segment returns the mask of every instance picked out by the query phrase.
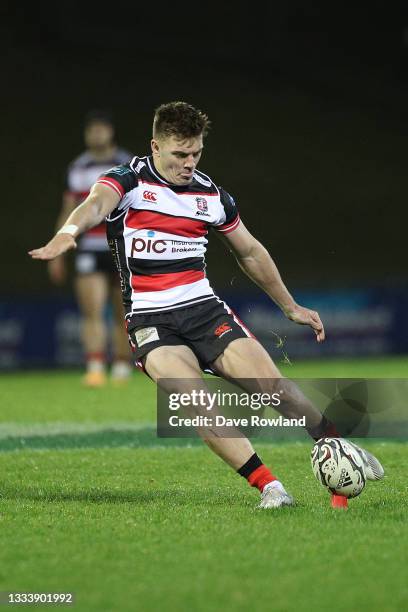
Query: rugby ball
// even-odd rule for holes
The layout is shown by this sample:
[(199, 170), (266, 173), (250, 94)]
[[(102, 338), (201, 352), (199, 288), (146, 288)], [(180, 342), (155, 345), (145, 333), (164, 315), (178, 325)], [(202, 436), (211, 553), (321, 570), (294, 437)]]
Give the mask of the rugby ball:
[(340, 438), (322, 438), (316, 442), (311, 453), (311, 463), (314, 474), (318, 481), (332, 493), (346, 497), (351, 498), (358, 496), (364, 488), (366, 483), (366, 475), (363, 460), (354, 447), (345, 440)]

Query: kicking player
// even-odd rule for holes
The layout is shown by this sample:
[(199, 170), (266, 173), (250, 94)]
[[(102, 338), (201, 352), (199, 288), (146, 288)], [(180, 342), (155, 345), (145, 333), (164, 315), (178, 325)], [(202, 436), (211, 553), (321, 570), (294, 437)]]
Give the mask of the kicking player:
[[(325, 340), (325, 332), (318, 313), (297, 304), (285, 286), (269, 253), (246, 229), (230, 194), (197, 169), (203, 150), (203, 141), (209, 125), (207, 116), (185, 102), (174, 102), (158, 107), (154, 117), (151, 156), (135, 157), (128, 163), (111, 169), (97, 180), (89, 195), (47, 245), (29, 252), (34, 259), (50, 260), (75, 247), (77, 236), (107, 218), (107, 236), (120, 278), (128, 332), (138, 363), (153, 380), (173, 379), (173, 391), (188, 392), (188, 380), (200, 378), (202, 368), (207, 367), (228, 380), (238, 380), (251, 392), (274, 392), (278, 383), (286, 400), (279, 408), (288, 417), (306, 416), (307, 428), (312, 437), (337, 436), (335, 429), (307, 399), (291, 381), (284, 379), (267, 352), (224, 302), (215, 295), (206, 276), (204, 259), (209, 228), (213, 228), (222, 238), (248, 276), (264, 290), (291, 321), (312, 327), (318, 343)], [(277, 477), (264, 465), (246, 437), (227, 438), (201, 435), (208, 446), (261, 493), (260, 508), (275, 508), (293, 504), (293, 500)], [(367, 452), (361, 451), (366, 463), (368, 476), (376, 479), (382, 476), (381, 464)]]
[[(84, 384), (91, 387), (98, 387), (106, 383), (106, 357), (108, 332), (104, 317), (104, 310), (110, 298), (113, 309), (113, 362), (111, 374), (113, 382), (122, 382), (127, 380), (130, 374), (129, 346), (123, 323), (123, 308), (120, 288), (106, 239), (105, 220), (86, 231), (78, 242), (78, 247), (75, 257), (75, 291), (81, 314), (82, 339), (85, 351), (86, 369)], [(131, 156), (128, 152), (117, 147), (114, 141), (114, 128), (111, 117), (105, 112), (92, 110), (85, 118), (84, 138), (87, 149), (69, 165), (66, 177), (66, 187), (63, 197), (63, 202), (57, 223), (58, 230), (77, 205), (87, 197), (92, 186), (100, 175), (109, 168), (127, 162)], [(56, 284), (62, 284), (66, 277), (66, 262), (63, 254), (49, 262), (48, 267), (51, 280)]]

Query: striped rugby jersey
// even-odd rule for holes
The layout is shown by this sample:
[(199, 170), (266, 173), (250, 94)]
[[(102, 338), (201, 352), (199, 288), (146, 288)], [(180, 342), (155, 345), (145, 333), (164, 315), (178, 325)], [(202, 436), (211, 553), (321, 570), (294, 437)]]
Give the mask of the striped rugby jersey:
[[(68, 167), (66, 175), (66, 185), (65, 192), (75, 197), (78, 204), (87, 197), (92, 186), (101, 174), (113, 166), (125, 163), (133, 156), (123, 149), (116, 149), (114, 153), (110, 159), (103, 161), (97, 160), (92, 156), (90, 152), (86, 151), (76, 158)], [(106, 232), (105, 223), (103, 222), (85, 233), (78, 241), (78, 250), (97, 251), (107, 251), (109, 248), (106, 239)]]
[(133, 314), (169, 311), (211, 299), (217, 299), (205, 274), (205, 257), (208, 231), (212, 227), (219, 232), (226, 233), (233, 231), (239, 224), (239, 215), (232, 197), (203, 173), (196, 170), (191, 183), (185, 186), (178, 186), (168, 183), (155, 169), (152, 158), (147, 156), (142, 158), (134, 157), (129, 164), (117, 166), (99, 178), (97, 182), (113, 188), (121, 198), (117, 207), (107, 218), (107, 232), (108, 240), (120, 278), (127, 319)]

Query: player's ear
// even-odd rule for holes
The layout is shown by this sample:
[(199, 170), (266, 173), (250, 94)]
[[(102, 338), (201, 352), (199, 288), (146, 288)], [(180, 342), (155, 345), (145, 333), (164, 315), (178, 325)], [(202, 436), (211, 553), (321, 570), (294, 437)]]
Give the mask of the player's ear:
[(160, 148), (156, 139), (153, 138), (151, 141), (151, 148), (154, 155), (160, 156)]

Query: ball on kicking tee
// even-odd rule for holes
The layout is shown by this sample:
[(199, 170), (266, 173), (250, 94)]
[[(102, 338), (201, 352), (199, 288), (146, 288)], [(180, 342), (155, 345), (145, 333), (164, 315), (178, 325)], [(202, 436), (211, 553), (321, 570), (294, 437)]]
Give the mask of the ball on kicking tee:
[(358, 496), (364, 488), (366, 483), (366, 476), (365, 467), (362, 459), (353, 446), (343, 439), (333, 438), (322, 438), (316, 442), (311, 453), (311, 462), (313, 471), (318, 481), (332, 493), (346, 497), (351, 498)]

